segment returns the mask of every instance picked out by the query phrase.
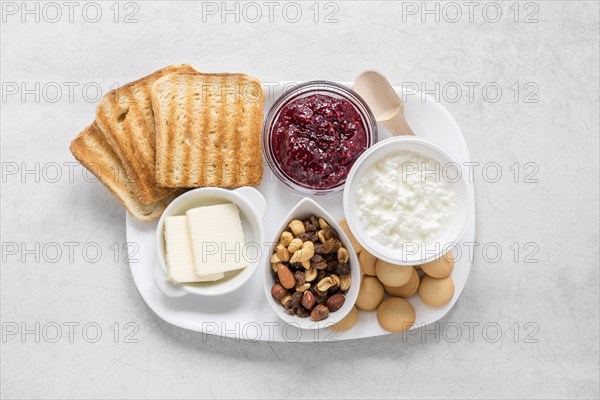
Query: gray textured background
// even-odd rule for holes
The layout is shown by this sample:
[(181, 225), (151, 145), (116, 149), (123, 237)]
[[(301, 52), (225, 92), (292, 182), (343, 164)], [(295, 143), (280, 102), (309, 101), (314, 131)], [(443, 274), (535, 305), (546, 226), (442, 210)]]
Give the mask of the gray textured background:
[[(188, 2), (138, 2), (137, 23), (122, 23), (128, 10), (121, 4), (118, 24), (109, 3), (102, 3), (102, 19), (94, 24), (83, 19), (81, 2), (71, 23), (65, 6), (61, 22), (50, 23), (56, 12), (40, 5), (40, 22), (4, 8), (1, 38), (3, 96), (1, 121), (3, 262), (1, 272), (1, 398), (232, 398), (236, 397), (373, 398), (423, 397), (482, 398), (599, 398), (599, 275), (598, 86), (599, 6), (595, 1), (547, 1), (512, 3), (477, 4), (470, 22), (468, 6), (457, 2), (463, 16), (454, 24), (455, 10), (440, 6), (439, 23), (434, 14), (424, 14), (421, 3), (343, 2), (321, 5), (317, 23), (309, 2), (301, 4), (302, 16), (297, 24), (285, 21), (280, 4), (269, 23), (266, 5), (261, 23), (253, 23), (229, 16), (203, 14), (201, 5)], [(236, 342), (175, 328), (156, 317), (139, 297), (121, 253), (115, 263), (112, 245), (125, 243), (124, 211), (99, 184), (85, 182), (80, 166), (70, 180), (65, 163), (73, 161), (67, 149), (71, 138), (90, 121), (94, 112), (94, 85), (82, 94), (85, 83), (98, 84), (104, 91), (168, 64), (187, 61), (204, 71), (246, 72), (265, 81), (325, 79), (350, 81), (365, 68), (378, 68), (394, 83), (435, 89), (464, 132), (474, 162), (499, 164), (504, 175), (492, 184), (493, 170), (475, 169), (479, 246), (467, 286), (453, 310), (436, 326), (415, 334), (327, 344), (279, 344)], [(103, 252), (99, 263), (85, 262), (80, 246), (95, 241)], [(484, 243), (497, 243), (503, 252), (497, 263), (481, 253)], [(94, 330), (83, 336), (81, 326), (92, 321), (102, 328), (102, 337), (93, 344)], [(12, 328), (35, 330), (36, 322), (42, 337), (9, 333)], [(39, 100), (32, 93), (21, 98), (21, 83), (32, 89), (40, 83)], [(40, 260), (21, 251), (40, 243)], [(71, 343), (64, 323), (79, 323)], [(324, 23), (326, 13), (337, 8), (336, 23)], [(79, 242), (71, 261), (66, 251), (68, 242)], [(52, 242), (58, 243), (64, 252), (55, 263)], [(55, 323), (63, 327), (62, 338), (53, 344)], [(517, 162), (520, 170), (518, 183), (509, 167)], [(40, 174), (20, 174), (24, 168), (35, 169), (39, 162)], [(534, 245), (536, 263), (524, 262)], [(534, 168), (536, 183), (522, 182)], [(55, 181), (54, 162), (61, 166), (61, 177)], [(55, 102), (55, 86), (63, 87), (62, 97)], [(500, 5), (502, 16), (495, 23), (495, 5)], [(124, 338), (136, 326), (133, 344)], [(462, 87), (462, 97), (455, 102), (456, 86)], [(453, 341), (457, 325), (462, 328), (462, 335)], [(76, 85), (72, 100), (66, 85)], [(470, 95), (467, 85), (478, 85)], [(496, 100), (496, 86), (503, 92)], [(19, 94), (8, 95), (17, 86)], [(246, 18), (255, 17), (248, 8)]]

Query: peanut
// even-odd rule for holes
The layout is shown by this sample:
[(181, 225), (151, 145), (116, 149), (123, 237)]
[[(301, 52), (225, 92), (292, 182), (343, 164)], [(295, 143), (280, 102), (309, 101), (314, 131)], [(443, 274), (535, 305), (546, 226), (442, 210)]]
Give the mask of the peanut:
[(286, 248), (283, 244), (280, 244), (276, 246), (276, 254), (279, 258), (281, 261), (285, 262), (289, 261), (290, 256)]
[(340, 247), (338, 250), (337, 255), (338, 261), (343, 264), (347, 263), (349, 259), (349, 252), (344, 247)]

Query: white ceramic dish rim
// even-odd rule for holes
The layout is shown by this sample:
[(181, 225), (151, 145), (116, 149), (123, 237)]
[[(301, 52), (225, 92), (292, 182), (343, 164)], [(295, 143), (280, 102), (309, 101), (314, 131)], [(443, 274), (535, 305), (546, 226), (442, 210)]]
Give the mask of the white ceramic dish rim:
[[(459, 205), (462, 219), (453, 221), (447, 232), (451, 238), (444, 246), (439, 245), (439, 250), (434, 252), (428, 251), (419, 251), (414, 257), (396, 257), (391, 249), (387, 251), (386, 247), (369, 237), (356, 217), (355, 202), (352, 197), (355, 192), (355, 186), (364, 172), (365, 164), (372, 164), (378, 160), (381, 153), (390, 151), (391, 146), (400, 147), (404, 143), (420, 145), (438, 154), (437, 161), (443, 164), (450, 163), (460, 165), (454, 156), (440, 146), (428, 140), (414, 136), (396, 136), (379, 142), (365, 151), (355, 163), (350, 172), (343, 193), (343, 206), (347, 221), (351, 230), (360, 244), (372, 254), (383, 260), (396, 265), (409, 266), (420, 265), (440, 258), (453, 244), (457, 243), (464, 233), (469, 216), (468, 211), (471, 207), (471, 198), (463, 173), (458, 182), (459, 188), (462, 192), (463, 203)], [(399, 147), (397, 151), (402, 151)]]
[[(245, 269), (230, 279), (224, 282), (216, 281), (205, 286), (173, 285), (166, 280), (167, 271), (164, 246), (164, 222), (167, 217), (172, 216), (171, 211), (182, 203), (188, 201), (200, 201), (209, 197), (220, 198), (226, 201), (234, 202), (238, 206), (242, 219), (247, 217), (253, 226), (254, 234), (262, 246), (264, 238), (262, 220), (266, 211), (266, 201), (259, 191), (251, 187), (243, 187), (233, 190), (211, 187), (204, 187), (191, 190), (184, 193), (173, 200), (165, 210), (158, 222), (155, 235), (158, 266), (155, 270), (154, 279), (157, 286), (164, 294), (170, 297), (179, 297), (187, 293), (205, 296), (217, 296), (229, 293), (237, 289), (246, 283), (257, 270), (262, 258), (254, 262), (249, 263)], [(246, 205), (251, 212), (244, 212), (243, 207), (240, 207), (240, 203)]]
[[(295, 205), (282, 222), (275, 236), (272, 241), (273, 245), (271, 246), (270, 251), (264, 261), (263, 288), (268, 302), (279, 318), (290, 324), (295, 324), (302, 329), (322, 329), (332, 325), (338, 322), (346, 316), (351, 310), (357, 299), (359, 290), (361, 275), (358, 258), (352, 249), (350, 241), (335, 219), (323, 208), (313, 200), (307, 197), (302, 199)], [(332, 313), (323, 321), (313, 321), (310, 317), (306, 318), (301, 318), (288, 314), (280, 303), (274, 299), (271, 293), (271, 289), (275, 282), (273, 272), (270, 261), (270, 255), (274, 252), (274, 248), (281, 234), (285, 229), (290, 221), (294, 219), (305, 219), (307, 215), (298, 216), (306, 213), (303, 209), (311, 209), (311, 213), (318, 217), (324, 218), (329, 225), (337, 231), (343, 246), (349, 249), (351, 272), (351, 286), (346, 295), (346, 300), (342, 308)]]
[[(353, 329), (332, 335), (330, 330), (312, 330), (291, 339), (286, 336), (287, 326), (280, 325), (280, 320), (266, 303), (263, 295), (252, 297), (240, 307), (226, 307), (225, 311), (217, 314), (210, 308), (200, 307), (196, 296), (166, 297), (156, 286), (151, 275), (156, 265), (155, 236), (156, 221), (142, 222), (126, 214), (127, 241), (140, 244), (135, 248), (129, 247), (129, 264), (133, 280), (141, 296), (151, 310), (168, 323), (182, 328), (213, 335), (239, 340), (285, 342), (302, 342), (339, 341), (390, 335), (377, 324), (376, 313), (360, 311), (357, 324)], [(420, 93), (406, 93), (399, 87), (394, 87), (399, 96), (406, 99), (405, 116), (417, 135), (438, 143), (456, 155), (461, 162), (468, 162), (470, 158), (464, 136), (450, 113), (431, 97)], [(450, 303), (440, 308), (426, 307), (415, 294), (409, 299), (417, 312), (417, 325), (421, 327), (434, 323), (447, 315), (457, 301), (467, 282), (471, 267), (470, 257), (462, 257), (456, 264), (452, 274), (456, 287), (455, 294)], [(269, 214), (277, 216), (277, 223), (289, 210), (287, 204), (298, 197), (294, 194), (282, 197), (280, 193), (285, 186), (270, 178), (266, 169), (266, 177), (258, 189), (269, 202)], [(473, 183), (468, 183), (471, 206), (466, 230), (460, 242), (463, 254), (471, 248), (466, 245), (476, 240), (476, 219)], [(238, 299), (255, 291), (261, 292), (262, 276), (255, 274), (248, 284), (227, 296), (222, 296), (237, 305)], [(318, 203), (323, 206), (338, 220), (344, 217), (340, 198), (332, 199), (318, 198)], [(239, 324), (253, 326), (258, 324), (263, 327), (261, 336), (247, 335), (247, 331), (236, 329)], [(282, 90), (301, 81), (280, 81), (275, 87), (275, 97)], [(276, 227), (265, 218), (265, 232), (270, 238)], [(221, 297), (206, 297), (204, 302), (221, 304)], [(390, 137), (389, 131), (380, 127), (380, 139)], [(351, 87), (351, 83), (341, 83)], [(265, 103), (267, 111), (270, 103)]]

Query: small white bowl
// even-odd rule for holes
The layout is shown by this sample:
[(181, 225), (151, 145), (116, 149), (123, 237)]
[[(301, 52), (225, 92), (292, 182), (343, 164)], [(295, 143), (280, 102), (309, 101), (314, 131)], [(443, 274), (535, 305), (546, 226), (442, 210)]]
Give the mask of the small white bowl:
[[(350, 229), (362, 246), (378, 258), (393, 264), (406, 266), (423, 264), (439, 258), (457, 244), (463, 233), (467, 222), (470, 198), (464, 174), (464, 169), (452, 155), (439, 146), (427, 140), (413, 136), (398, 136), (380, 142), (370, 148), (356, 161), (351, 170), (345, 185), (343, 200), (344, 210)], [(411, 151), (431, 158), (439, 162), (441, 166), (454, 166), (460, 170), (460, 178), (452, 185), (456, 191), (456, 208), (454, 217), (445, 231), (432, 243), (423, 245), (401, 246), (397, 248), (391, 248), (380, 243), (369, 236), (358, 218), (355, 196), (358, 185), (366, 170), (379, 160), (400, 151)]]
[[(210, 187), (191, 190), (174, 199), (163, 213), (156, 228), (156, 244), (158, 256), (158, 264), (154, 274), (154, 280), (159, 289), (166, 295), (170, 297), (179, 297), (188, 293), (198, 295), (213, 296), (226, 294), (237, 289), (250, 279), (257, 269), (262, 258), (260, 254), (263, 249), (263, 236), (262, 220), (266, 212), (266, 201), (260, 192), (250, 186), (232, 190)], [(253, 252), (246, 268), (236, 271), (225, 273), (225, 278), (214, 282), (177, 284), (172, 284), (167, 279), (167, 271), (165, 255), (164, 224), (165, 219), (170, 216), (185, 215), (187, 210), (197, 207), (224, 203), (234, 203), (239, 209), (246, 245), (250, 243), (256, 244), (257, 254)]]
[[(358, 258), (352, 249), (351, 243), (348, 238), (335, 219), (313, 200), (309, 198), (303, 198), (290, 212), (283, 221), (271, 243), (270, 251), (265, 258), (264, 269), (264, 289), (267, 300), (276, 314), (283, 320), (289, 324), (304, 329), (319, 329), (326, 328), (343, 319), (351, 310), (357, 299), (359, 291), (361, 275)], [(302, 318), (288, 314), (280, 302), (273, 298), (270, 291), (275, 283), (275, 275), (272, 269), (270, 261), (270, 256), (274, 253), (274, 249), (279, 240), (281, 234), (287, 227), (290, 221), (295, 219), (304, 220), (312, 215), (325, 219), (330, 226), (337, 231), (340, 240), (345, 248), (349, 250), (349, 262), (351, 269), (351, 285), (345, 295), (345, 301), (343, 306), (338, 310), (329, 314), (327, 318), (321, 321), (313, 321), (310, 317)]]

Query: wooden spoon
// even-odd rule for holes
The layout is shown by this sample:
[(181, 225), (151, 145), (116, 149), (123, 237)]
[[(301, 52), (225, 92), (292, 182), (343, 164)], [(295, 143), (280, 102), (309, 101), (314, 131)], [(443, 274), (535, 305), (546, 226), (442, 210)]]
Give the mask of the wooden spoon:
[(404, 104), (386, 78), (381, 73), (371, 70), (367, 70), (359, 75), (354, 82), (354, 89), (367, 103), (371, 109), (377, 121), (386, 127), (394, 136), (405, 135), (414, 135), (404, 116)]

